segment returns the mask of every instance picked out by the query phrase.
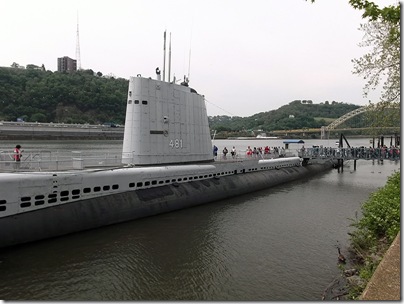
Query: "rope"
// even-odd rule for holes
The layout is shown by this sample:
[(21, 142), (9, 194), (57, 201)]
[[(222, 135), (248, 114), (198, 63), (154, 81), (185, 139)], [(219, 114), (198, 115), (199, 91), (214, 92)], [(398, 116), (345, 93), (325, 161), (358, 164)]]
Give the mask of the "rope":
[(214, 106), (231, 115), (232, 116), (237, 116), (224, 109), (218, 106), (211, 102), (206, 99), (205, 100), (205, 101)]

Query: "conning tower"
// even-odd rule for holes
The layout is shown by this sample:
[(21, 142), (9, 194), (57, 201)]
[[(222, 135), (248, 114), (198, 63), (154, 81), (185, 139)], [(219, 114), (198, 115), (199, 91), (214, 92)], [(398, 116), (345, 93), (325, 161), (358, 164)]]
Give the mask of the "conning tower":
[(161, 81), (160, 71), (156, 68), (157, 80), (139, 76), (130, 78), (129, 84), (122, 155), (123, 164), (146, 165), (183, 163), (209, 161), (213, 161), (212, 146), (204, 97), (188, 86), (175, 84), (175, 81), (171, 82)]

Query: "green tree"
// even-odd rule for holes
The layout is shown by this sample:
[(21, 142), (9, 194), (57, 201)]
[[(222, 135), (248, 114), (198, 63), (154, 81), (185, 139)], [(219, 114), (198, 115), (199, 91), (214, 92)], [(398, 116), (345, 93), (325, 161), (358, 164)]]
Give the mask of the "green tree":
[[(364, 12), (362, 16), (365, 20), (367, 18), (371, 21), (382, 20), (380, 21), (392, 23), (399, 24), (401, 19), (400, 16), (400, 5), (397, 1), (397, 5), (384, 7), (385, 8), (379, 8), (379, 6), (374, 3), (367, 0), (348, 0), (351, 6), (356, 9), (363, 10)], [(314, 0), (311, 1), (314, 2)]]
[(361, 24), (361, 30), (365, 32), (364, 41), (359, 45), (363, 47), (372, 47), (371, 51), (360, 58), (353, 60), (354, 65), (354, 69), (353, 73), (364, 77), (367, 82), (364, 88), (365, 97), (371, 89), (375, 89), (380, 83), (384, 75), (386, 75), (383, 86), (381, 101), (388, 102), (397, 102), (400, 97), (400, 55), (401, 51), (400, 44), (400, 28), (399, 24), (380, 21), (373, 21), (366, 24)]
[(386, 132), (385, 128), (390, 127), (395, 127), (394, 131), (398, 132), (400, 128), (400, 97), (401, 93), (400, 64), (401, 50), (400, 27), (400, 6), (391, 6), (381, 9), (377, 6), (373, 4), (364, 5), (367, 1), (354, 1), (359, 8), (365, 10), (363, 18), (369, 18), (369, 22), (361, 25), (361, 29), (365, 34), (362, 44), (359, 46), (371, 48), (370, 52), (358, 59), (353, 59), (354, 69), (353, 73), (364, 77), (366, 81), (364, 88), (364, 96), (366, 97), (370, 90), (374, 90), (383, 82), (380, 99), (376, 103), (370, 102), (367, 117), (374, 134), (378, 135)]
[(106, 121), (114, 121), (120, 124), (124, 123), (128, 82), (125, 78), (107, 79), (94, 76), (92, 72), (80, 71), (73, 73), (63, 73), (31, 69), (20, 69), (0, 68), (0, 119), (13, 121), (18, 117), (26, 115), (28, 120), (43, 121), (43, 116), (36, 116), (37, 112), (46, 115), (46, 122), (83, 122), (102, 123)]
[(393, 125), (399, 130), (400, 126), (400, 57), (401, 53), (400, 36), (401, 12), (399, 3), (381, 8), (373, 2), (366, 0), (349, 0), (349, 4), (355, 9), (363, 11), (362, 18), (367, 19), (368, 23), (362, 24), (360, 28), (365, 34), (361, 47), (370, 47), (371, 51), (360, 58), (352, 60), (354, 64), (354, 68), (353, 73), (363, 77), (366, 81), (363, 91), (366, 97), (370, 90), (374, 90), (383, 82), (382, 90), (380, 98), (376, 103), (370, 102), (367, 114), (367, 118), (374, 130), (375, 136), (381, 133), (383, 128)]
[(46, 122), (46, 115), (42, 113), (36, 113), (31, 116), (30, 121), (35, 122)]

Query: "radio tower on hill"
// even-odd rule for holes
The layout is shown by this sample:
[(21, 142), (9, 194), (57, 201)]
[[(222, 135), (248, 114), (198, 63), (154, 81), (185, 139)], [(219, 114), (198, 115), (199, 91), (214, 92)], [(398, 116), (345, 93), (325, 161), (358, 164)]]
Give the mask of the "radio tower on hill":
[(80, 52), (79, 35), (79, 22), (78, 11), (77, 13), (77, 35), (76, 40), (76, 54), (77, 66), (77, 70), (81, 70), (81, 63)]

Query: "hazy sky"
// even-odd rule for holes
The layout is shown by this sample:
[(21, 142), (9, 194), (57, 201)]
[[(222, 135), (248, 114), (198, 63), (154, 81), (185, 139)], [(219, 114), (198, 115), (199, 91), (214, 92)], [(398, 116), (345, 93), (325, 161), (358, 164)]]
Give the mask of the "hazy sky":
[[(189, 73), (190, 86), (206, 97), (208, 115), (226, 115), (247, 116), (275, 109), (297, 99), (309, 99), (316, 103), (333, 100), (361, 105), (367, 104), (369, 99), (377, 102), (378, 94), (374, 93), (365, 99), (361, 96), (365, 81), (352, 73), (353, 67), (351, 60), (365, 54), (366, 49), (358, 46), (364, 34), (358, 30), (360, 24), (367, 22), (361, 18), (362, 12), (354, 9), (348, 4), (348, 0), (316, 0), (315, 4), (301, 0), (127, 0), (0, 0), (1, 7), (0, 30), (1, 35), (0, 66), (10, 66), (14, 62), (24, 66), (28, 64), (45, 65), (47, 70), (57, 71), (57, 57), (68, 56), (76, 60), (77, 12), (79, 16), (81, 67), (127, 79), (138, 74), (148, 77), (155, 77), (155, 67), (163, 68), (163, 32), (167, 29), (167, 37), (171, 31), (172, 43), (171, 80), (174, 74), (178, 80)], [(383, 7), (396, 2), (392, 0), (374, 0)]]

